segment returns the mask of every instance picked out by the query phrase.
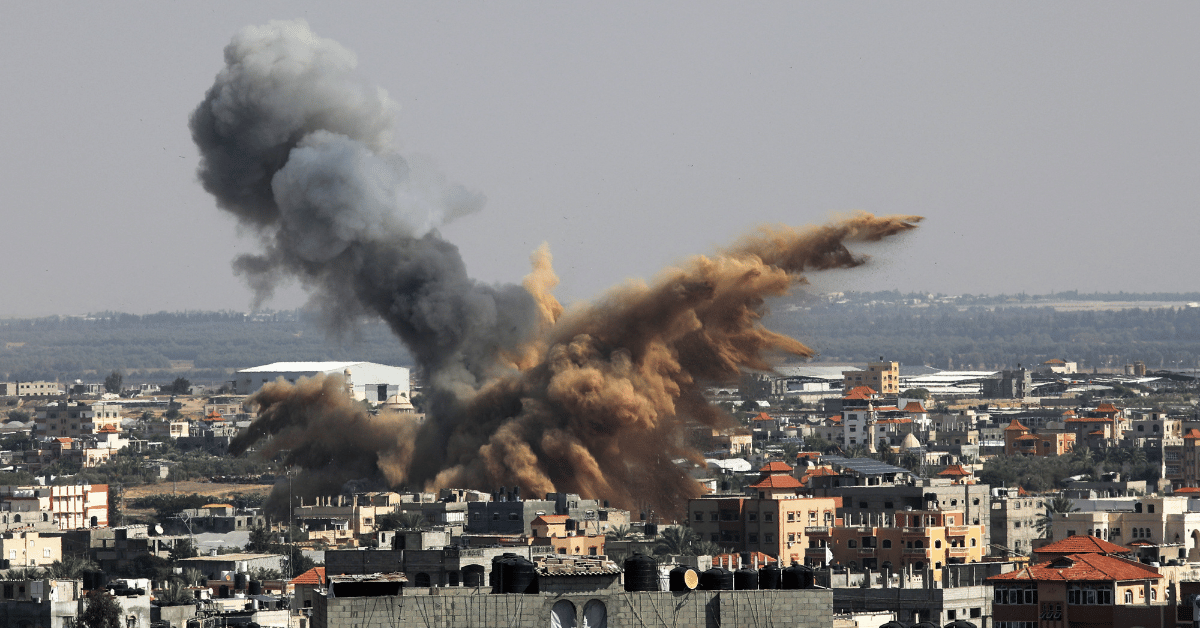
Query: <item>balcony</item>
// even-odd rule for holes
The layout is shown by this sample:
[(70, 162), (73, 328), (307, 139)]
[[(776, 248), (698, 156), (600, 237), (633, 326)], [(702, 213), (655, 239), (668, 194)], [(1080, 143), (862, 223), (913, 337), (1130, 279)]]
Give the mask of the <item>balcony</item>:
[(808, 557), (818, 557), (823, 558), (827, 555), (828, 548), (824, 547), (810, 547), (805, 549), (805, 555)]
[(929, 554), (928, 548), (905, 548), (902, 553), (906, 556), (922, 556), (928, 558)]
[(810, 535), (829, 535), (829, 527), (825, 526), (809, 526), (804, 529), (805, 534)]
[(860, 557), (874, 557), (876, 553), (876, 548), (861, 548), (857, 551)]
[(904, 536), (912, 536), (925, 537), (927, 533), (927, 529), (923, 527), (905, 527), (901, 529)]
[(970, 526), (949, 526), (947, 529), (947, 535), (953, 537), (959, 537), (966, 536), (970, 530)]
[(952, 547), (948, 549), (948, 556), (954, 558), (970, 558), (970, 548), (962, 547)]

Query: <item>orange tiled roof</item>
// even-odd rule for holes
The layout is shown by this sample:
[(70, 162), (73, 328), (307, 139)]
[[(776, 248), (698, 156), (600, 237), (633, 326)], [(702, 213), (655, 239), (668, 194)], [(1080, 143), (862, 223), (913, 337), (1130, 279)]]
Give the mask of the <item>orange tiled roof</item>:
[(1072, 554), (1041, 564), (1028, 566), (1019, 570), (990, 577), (987, 581), (1089, 581), (1158, 580), (1163, 576), (1137, 563), (1101, 554)]
[(882, 412), (900, 412), (899, 408), (894, 406), (888, 406), (876, 408), (877, 411)]
[(1195, 428), (1191, 428), (1184, 436), (1185, 439), (1200, 439), (1200, 430)]
[(1094, 536), (1080, 535), (1075, 535), (1033, 550), (1034, 554), (1084, 554), (1088, 553), (1111, 554), (1124, 554), (1129, 553), (1129, 549)]
[(57, 442), (64, 443), (69, 443), (73, 442), (73, 439), (68, 437), (60, 437), (53, 439)]
[(541, 515), (534, 519), (532, 523), (536, 523), (540, 521), (547, 524), (565, 524), (569, 517), (569, 515)]
[(1097, 430), (1089, 433), (1089, 435), (1096, 435), (1103, 436), (1105, 433), (1101, 430)]
[(1019, 423), (1018, 419), (1013, 419), (1004, 431), (1015, 430), (1021, 430), (1023, 431), (1029, 429)]
[(840, 474), (832, 469), (827, 467), (819, 467), (809, 471), (803, 476), (802, 480), (806, 481), (811, 478), (818, 477), (825, 477), (840, 476)]
[(786, 489), (795, 488), (802, 488), (801, 483), (792, 476), (774, 474), (766, 477), (749, 487), (759, 489), (766, 488), (782, 488)]
[(904, 418), (881, 419), (876, 421), (877, 424), (892, 424), (911, 423), (914, 421), (910, 418)]
[(1016, 438), (1015, 440), (1038, 440), (1038, 436), (1031, 434), (1026, 434)]
[(758, 470), (759, 472), (764, 474), (775, 473), (790, 473), (793, 468), (785, 462), (779, 461), (773, 461), (768, 463)]
[(1072, 409), (1069, 409), (1062, 413), (1062, 416), (1075, 416), (1076, 412)]
[(1055, 358), (1056, 359), (1051, 359), (1044, 362), (1042, 363), (1045, 364), (1066, 364), (1063, 360)]
[(767, 421), (774, 420), (768, 414), (764, 412), (760, 412), (758, 416), (753, 419), (759, 421)]
[(1105, 413), (1116, 413), (1120, 411), (1112, 404), (1110, 403), (1104, 403), (1097, 406), (1095, 410), (1096, 412)]
[(937, 474), (940, 476), (953, 476), (962, 477), (971, 475), (971, 473), (964, 468), (962, 464), (956, 464), (950, 466)]
[(915, 401), (910, 401), (903, 410), (904, 412), (915, 413), (925, 413), (926, 411), (920, 403)]
[(1200, 487), (1181, 487), (1173, 490), (1174, 493), (1178, 494), (1179, 493), (1200, 493)]
[(821, 452), (798, 452), (796, 456), (797, 459), (805, 459), (816, 460), (821, 456)]
[(325, 566), (317, 566), (297, 576), (291, 580), (291, 584), (306, 584), (323, 585), (325, 581)]

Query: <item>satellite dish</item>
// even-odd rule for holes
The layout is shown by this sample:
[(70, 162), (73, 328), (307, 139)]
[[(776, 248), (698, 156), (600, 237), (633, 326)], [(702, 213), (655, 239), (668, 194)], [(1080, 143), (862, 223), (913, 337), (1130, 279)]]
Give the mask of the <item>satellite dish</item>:
[(153, 530), (155, 534), (156, 535), (162, 535), (164, 531), (162, 525), (160, 524), (156, 524), (153, 526)]

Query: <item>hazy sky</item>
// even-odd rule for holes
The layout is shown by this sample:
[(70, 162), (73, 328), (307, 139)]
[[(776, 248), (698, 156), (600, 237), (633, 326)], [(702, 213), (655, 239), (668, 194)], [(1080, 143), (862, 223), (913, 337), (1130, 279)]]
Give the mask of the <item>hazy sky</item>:
[[(0, 316), (248, 308), (252, 294), (230, 270), (231, 258), (256, 246), (199, 186), (187, 119), (222, 66), (222, 49), (241, 26), (301, 17), (317, 32), (357, 52), (360, 71), (402, 105), (398, 142), (402, 153), (431, 157), (451, 179), (486, 193), (487, 208), (444, 229), (482, 281), (516, 281), (528, 270), (528, 254), (542, 242), (551, 244), (565, 301), (587, 298), (630, 277), (648, 277), (686, 254), (709, 252), (760, 223), (806, 224), (849, 210), (925, 215), (923, 228), (876, 252), (874, 265), (819, 282), (821, 289), (888, 289), (983, 293), (1065, 290), (1200, 291), (1200, 228), (1200, 3), (711, 3), (690, 1), (577, 3), (245, 3), (0, 3)], [(295, 307), (304, 297), (294, 289), (267, 306)]]

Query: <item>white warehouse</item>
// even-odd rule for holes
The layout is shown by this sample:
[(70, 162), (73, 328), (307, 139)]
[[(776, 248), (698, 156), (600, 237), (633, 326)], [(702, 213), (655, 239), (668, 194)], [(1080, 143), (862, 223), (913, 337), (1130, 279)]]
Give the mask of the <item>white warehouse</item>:
[(366, 362), (278, 362), (262, 366), (239, 370), (233, 382), (236, 394), (252, 394), (268, 383), (281, 379), (293, 383), (304, 377), (311, 377), (318, 374), (341, 375), (346, 378), (348, 388), (355, 399), (377, 404), (394, 400), (406, 405), (410, 398), (409, 369)]

